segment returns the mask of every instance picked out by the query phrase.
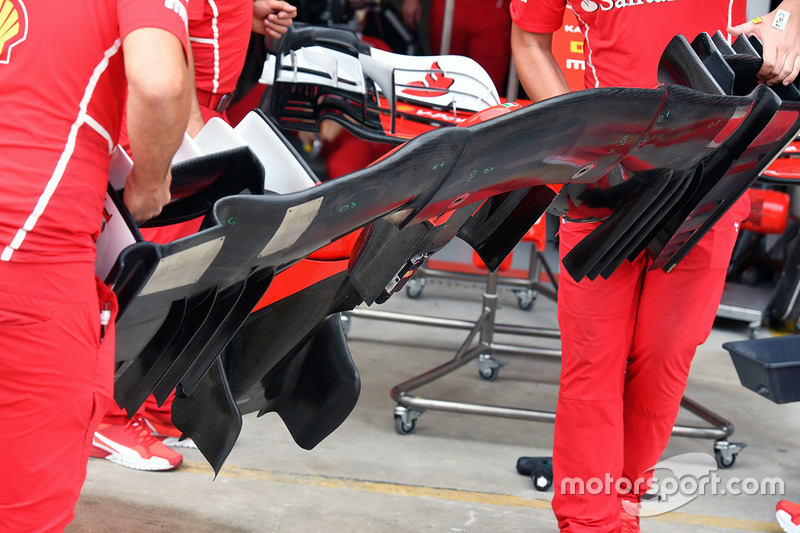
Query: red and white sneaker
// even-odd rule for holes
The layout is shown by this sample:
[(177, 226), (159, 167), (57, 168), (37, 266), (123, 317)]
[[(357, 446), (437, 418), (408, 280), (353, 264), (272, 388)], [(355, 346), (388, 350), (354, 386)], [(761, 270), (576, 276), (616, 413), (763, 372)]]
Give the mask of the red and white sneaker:
[(139, 417), (135, 417), (124, 424), (101, 424), (98, 430), (94, 433), (91, 457), (101, 458), (132, 469), (152, 471), (162, 471), (175, 469), (182, 463), (183, 459), (182, 455), (166, 446), (158, 439), (153, 437), (148, 427), (143, 424)]
[(800, 504), (785, 500), (778, 501), (776, 508), (776, 519), (783, 530), (787, 533), (800, 533)]
[(172, 424), (171, 419), (160, 415), (160, 413), (156, 414), (147, 411), (141, 418), (143, 423), (148, 427), (152, 435), (167, 446), (173, 447), (197, 449), (196, 445), (191, 438), (180, 439), (182, 433)]
[(621, 533), (640, 533), (640, 514), (641, 506), (638, 498), (626, 497), (620, 496), (621, 512), (620, 516), (621, 518)]

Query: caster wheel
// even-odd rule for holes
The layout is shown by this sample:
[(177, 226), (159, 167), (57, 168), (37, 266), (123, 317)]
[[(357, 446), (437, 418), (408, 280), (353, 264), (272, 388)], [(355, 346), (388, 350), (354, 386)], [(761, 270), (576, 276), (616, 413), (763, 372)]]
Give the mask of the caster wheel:
[(403, 417), (399, 415), (395, 415), (395, 428), (398, 434), (402, 435), (406, 435), (410, 434), (414, 431), (415, 427), (415, 420), (411, 420), (411, 421), (407, 423), (403, 421)]
[(536, 300), (537, 294), (535, 291), (529, 290), (522, 290), (518, 291), (515, 291), (515, 296), (516, 294), (519, 309), (526, 311), (530, 311), (533, 307)]
[(548, 491), (552, 487), (553, 483), (553, 476), (552, 471), (536, 471), (531, 474), (531, 478), (533, 483), (534, 488), (538, 491), (543, 492)]
[(494, 381), (499, 374), (500, 368), (508, 364), (507, 362), (493, 357), (490, 353), (483, 353), (479, 355), (478, 362), (478, 373), (481, 378), (487, 381)]
[(717, 463), (720, 468), (728, 468), (732, 467), (735, 463), (737, 454), (735, 453), (730, 454), (726, 457), (720, 450), (715, 450), (715, 458)]
[(407, 282), (406, 289), (406, 294), (409, 298), (414, 299), (418, 299), (421, 295), (425, 284), (423, 280), (412, 279)]
[(479, 376), (483, 379), (487, 381), (494, 381), (498, 377), (499, 373), (499, 367), (489, 367), (485, 366), (483, 367), (479, 367)]

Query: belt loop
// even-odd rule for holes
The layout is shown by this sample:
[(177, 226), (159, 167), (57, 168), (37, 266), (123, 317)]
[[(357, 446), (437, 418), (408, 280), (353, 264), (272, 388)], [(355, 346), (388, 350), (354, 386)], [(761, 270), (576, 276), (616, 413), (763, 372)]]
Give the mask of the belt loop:
[(209, 108), (221, 113), (225, 111), (229, 106), (232, 100), (234, 94), (233, 92), (222, 94), (214, 93), (198, 88), (196, 90), (198, 102), (200, 106)]
[(232, 100), (234, 93), (225, 93), (227, 94), (222, 95), (216, 107), (216, 111), (221, 113), (225, 111), (229, 106)]

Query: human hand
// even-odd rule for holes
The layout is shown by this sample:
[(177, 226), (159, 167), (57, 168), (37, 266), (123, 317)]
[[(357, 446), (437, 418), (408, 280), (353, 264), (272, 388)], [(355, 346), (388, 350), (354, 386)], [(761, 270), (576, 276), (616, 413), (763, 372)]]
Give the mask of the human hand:
[(134, 163), (133, 171), (126, 181), (123, 194), (123, 202), (137, 225), (142, 223), (160, 214), (162, 209), (170, 200), (171, 170), (168, 170), (163, 180), (155, 187), (142, 185), (145, 181), (136, 177), (136, 167)]
[[(780, 6), (775, 11), (734, 27), (728, 28), (728, 33), (735, 36), (743, 34), (750, 36), (756, 36), (762, 42), (763, 50), (763, 64), (757, 75), (760, 80), (769, 85), (781, 84), (788, 85), (794, 81), (800, 71), (800, 10), (794, 10), (786, 20), (782, 30), (772, 26), (778, 11), (782, 10)], [(780, 5), (788, 7), (789, 2), (785, 1)]]
[(277, 39), (281, 38), (288, 30), (288, 27), (292, 24), (292, 20), (297, 16), (297, 8), (285, 1), (281, 0), (256, 0), (253, 5), (253, 31)]
[(339, 123), (332, 120), (323, 120), (319, 129), (319, 139), (326, 143), (334, 142), (344, 127)]
[(303, 145), (308, 146), (312, 145), (315, 140), (317, 140), (317, 135), (315, 132), (307, 131), (298, 131), (297, 136)]
[(403, 0), (401, 9), (403, 21), (408, 28), (413, 30), (418, 27), (422, 14), (422, 4), (420, 0)]

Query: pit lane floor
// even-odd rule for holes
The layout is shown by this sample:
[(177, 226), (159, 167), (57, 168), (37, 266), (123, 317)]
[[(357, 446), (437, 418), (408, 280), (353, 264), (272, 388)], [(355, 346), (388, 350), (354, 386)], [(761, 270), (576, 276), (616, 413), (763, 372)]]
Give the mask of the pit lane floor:
[[(197, 450), (182, 450), (186, 462), (176, 471), (158, 473), (132, 470), (92, 458), (75, 519), (66, 532), (322, 532), (546, 532), (558, 530), (550, 505), (553, 493), (535, 491), (530, 479), (515, 472), (516, 458), (525, 455), (551, 455), (553, 424), (437, 411), (424, 412), (411, 435), (398, 435), (395, 428), (390, 388), (452, 358), (467, 332), (354, 317), (347, 340), (362, 378), (362, 395), (353, 413), (338, 430), (309, 452), (298, 448), (277, 415), (245, 416), (242, 434), (217, 479)], [(748, 338), (747, 323), (718, 319), (709, 340), (698, 349), (686, 395), (732, 422), (736, 430), (728, 441), (748, 444), (731, 468), (717, 471), (722, 488), (746, 479), (780, 478), (785, 484), (786, 497), (800, 502), (800, 404), (776, 405), (741, 386), (723, 342)], [(418, 390), (419, 395), (458, 401), (544, 410), (555, 410), (559, 361), (512, 355), (500, 357), (509, 363), (492, 383), (479, 377), (476, 362)], [(773, 517), (778, 495), (709, 494), (709, 489), (675, 510), (642, 521), (644, 533), (780, 531)], [(480, 315), (482, 284), (431, 279), (418, 300), (399, 293), (377, 309), (471, 320)], [(511, 290), (500, 288), (497, 322), (556, 328), (555, 303), (540, 295), (531, 311), (521, 311)], [(714, 456), (712, 440), (672, 437), (662, 460), (696, 452)], [(552, 340), (497, 334), (495, 341), (511, 344), (558, 347)], [(695, 425), (705, 424), (682, 410), (677, 422)], [(759, 337), (771, 334), (762, 327)]]

